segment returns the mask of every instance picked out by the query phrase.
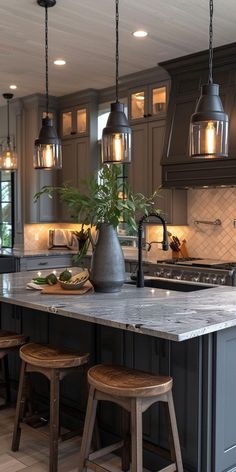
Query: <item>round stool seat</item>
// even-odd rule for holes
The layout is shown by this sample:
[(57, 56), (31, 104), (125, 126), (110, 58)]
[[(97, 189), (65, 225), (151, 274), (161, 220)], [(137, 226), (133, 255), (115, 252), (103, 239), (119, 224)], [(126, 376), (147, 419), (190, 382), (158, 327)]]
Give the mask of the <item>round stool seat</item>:
[(89, 369), (88, 374), (88, 382), (98, 390), (111, 395), (129, 397), (150, 397), (166, 393), (172, 389), (172, 378), (168, 377), (153, 375), (145, 372), (127, 368), (125, 367), (119, 366), (97, 365)]
[(15, 347), (22, 346), (26, 341), (26, 339), (24, 335), (15, 333), (10, 331), (2, 330), (0, 330), (0, 349), (14, 348)]
[(88, 362), (89, 358), (89, 353), (83, 354), (68, 349), (47, 345), (43, 345), (34, 343), (30, 343), (25, 345), (20, 348), (20, 356), (23, 361), (30, 364), (38, 367), (42, 367), (56, 369), (72, 368), (75, 367), (80, 366)]

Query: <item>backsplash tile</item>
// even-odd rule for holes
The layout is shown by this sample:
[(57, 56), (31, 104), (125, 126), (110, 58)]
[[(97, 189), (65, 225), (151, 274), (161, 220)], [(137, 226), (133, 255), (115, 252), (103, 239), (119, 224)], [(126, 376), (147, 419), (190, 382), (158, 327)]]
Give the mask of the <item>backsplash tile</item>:
[[(177, 236), (181, 240), (186, 238), (189, 255), (193, 257), (218, 259), (223, 260), (229, 259), (236, 260), (236, 230), (233, 226), (233, 220), (236, 219), (236, 188), (210, 188), (206, 189), (188, 189), (188, 226), (169, 226), (168, 228), (171, 233)], [(155, 226), (147, 226), (147, 240), (162, 240), (162, 229)], [(171, 256), (171, 251), (166, 252), (159, 250), (153, 245), (148, 258), (153, 261), (157, 259), (165, 259)], [(200, 220), (213, 221), (220, 218), (222, 226), (215, 226), (203, 224), (196, 224), (194, 220)]]
[[(228, 259), (232, 260), (236, 260), (236, 230), (233, 226), (233, 220), (236, 219), (236, 188), (210, 188), (206, 189), (188, 189), (188, 226), (168, 226), (168, 230), (175, 235), (181, 240), (186, 239), (186, 244), (190, 257), (208, 258), (224, 260)], [(55, 228), (79, 229), (80, 225), (61, 223), (56, 224), (39, 224), (25, 225), (24, 232), (25, 249), (30, 250), (47, 248), (48, 240), (48, 229)], [(161, 250), (161, 245), (153, 244), (151, 250), (145, 254), (147, 259), (151, 261), (161, 260), (172, 257), (172, 250), (165, 252)], [(146, 238), (148, 242), (155, 241), (162, 241), (162, 227), (149, 224), (146, 228)], [(222, 226), (214, 226), (194, 223), (195, 220), (204, 220), (215, 221), (218, 217), (222, 222)]]
[(73, 229), (79, 231), (82, 226), (78, 224), (62, 223), (54, 223), (52, 224), (26, 224), (24, 227), (24, 248), (29, 251), (34, 250), (39, 250), (48, 248), (48, 233), (49, 229)]

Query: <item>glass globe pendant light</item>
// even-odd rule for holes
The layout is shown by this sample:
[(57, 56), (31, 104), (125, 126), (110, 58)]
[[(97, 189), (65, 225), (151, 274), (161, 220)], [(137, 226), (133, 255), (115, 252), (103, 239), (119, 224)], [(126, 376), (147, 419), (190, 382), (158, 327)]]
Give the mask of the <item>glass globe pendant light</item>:
[(110, 112), (106, 126), (103, 130), (102, 139), (102, 163), (115, 163), (119, 164), (124, 163), (130, 163), (131, 159), (131, 130), (126, 116), (124, 112), (124, 105), (119, 102), (119, 30), (119, 0), (115, 0), (116, 12), (116, 86), (116, 102), (112, 103)]
[(228, 156), (228, 116), (224, 111), (219, 94), (219, 85), (213, 83), (212, 69), (213, 59), (213, 0), (209, 0), (210, 15), (209, 34), (209, 75), (208, 84), (203, 85), (201, 88), (201, 95), (198, 101), (195, 112), (191, 117), (190, 128), (190, 156), (194, 158), (222, 158)]
[(9, 103), (11, 99), (12, 99), (14, 95), (10, 93), (4, 93), (3, 96), (7, 101), (7, 139), (6, 146), (3, 147), (3, 151), (0, 156), (0, 170), (5, 171), (13, 171), (17, 170), (17, 154), (16, 154), (14, 145), (11, 141), (10, 138), (10, 134), (9, 127), (10, 129), (9, 120), (10, 122)]
[(53, 120), (49, 118), (49, 103), (48, 80), (48, 8), (52, 7), (56, 4), (56, 0), (38, 0), (38, 3), (40, 6), (45, 8), (45, 71), (46, 93), (46, 117), (42, 119), (42, 126), (39, 135), (38, 139), (35, 140), (34, 161), (34, 167), (37, 169), (42, 169), (46, 170), (59, 169), (62, 167), (62, 159), (61, 142), (58, 137), (57, 132), (53, 124)]

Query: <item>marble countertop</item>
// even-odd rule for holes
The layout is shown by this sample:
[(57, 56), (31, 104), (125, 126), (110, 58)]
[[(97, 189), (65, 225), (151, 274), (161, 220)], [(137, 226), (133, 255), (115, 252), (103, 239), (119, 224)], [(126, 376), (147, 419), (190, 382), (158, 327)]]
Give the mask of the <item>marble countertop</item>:
[(32, 291), (25, 289), (30, 277), (38, 273), (32, 271), (9, 274), (0, 275), (0, 282), (1, 292), (0, 301), (41, 311), (49, 312), (63, 316), (114, 327), (131, 331), (138, 333), (176, 341), (182, 341), (227, 328), (236, 326), (236, 287), (219, 286), (195, 292), (178, 292), (146, 288), (138, 289), (134, 286), (125, 284), (120, 293), (108, 294), (90, 292), (82, 296), (65, 295), (60, 296), (44, 295), (37, 291)]
[(71, 254), (72, 255), (76, 254), (77, 252), (76, 250), (64, 249), (49, 249), (27, 250), (23, 248), (21, 249), (9, 249), (5, 248), (7, 249), (0, 249), (0, 255), (7, 256), (12, 256), (21, 258), (24, 257), (30, 257), (51, 256), (49, 257), (55, 256), (59, 256)]

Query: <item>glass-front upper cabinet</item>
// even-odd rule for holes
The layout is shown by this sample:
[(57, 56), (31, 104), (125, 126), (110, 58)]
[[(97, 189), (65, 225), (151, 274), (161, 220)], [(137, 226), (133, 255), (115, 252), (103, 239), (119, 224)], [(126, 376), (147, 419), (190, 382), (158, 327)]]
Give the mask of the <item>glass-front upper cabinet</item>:
[(167, 111), (168, 93), (168, 87), (167, 83), (162, 83), (158, 84), (154, 84), (140, 88), (136, 88), (129, 91), (129, 118), (130, 122), (137, 122), (156, 119), (165, 115)]
[(86, 106), (82, 108), (77, 108), (76, 113), (76, 124), (77, 134), (86, 134), (87, 132), (87, 115), (88, 115)]
[(69, 136), (71, 135), (72, 131), (72, 111), (64, 111), (66, 112), (62, 112), (62, 137)]
[(88, 128), (88, 106), (78, 106), (72, 108), (69, 110), (62, 111), (61, 116), (61, 138), (65, 138), (73, 136), (83, 136), (87, 135), (89, 131)]
[(166, 85), (162, 85), (164, 86), (156, 87), (151, 87), (150, 94), (151, 92), (151, 105), (152, 109), (151, 114), (154, 115), (160, 115), (167, 112), (167, 89)]
[(147, 103), (147, 89), (145, 88), (146, 89), (134, 91), (130, 96), (130, 117), (129, 117), (131, 121), (135, 120), (139, 120), (146, 117), (147, 112), (146, 107)]

